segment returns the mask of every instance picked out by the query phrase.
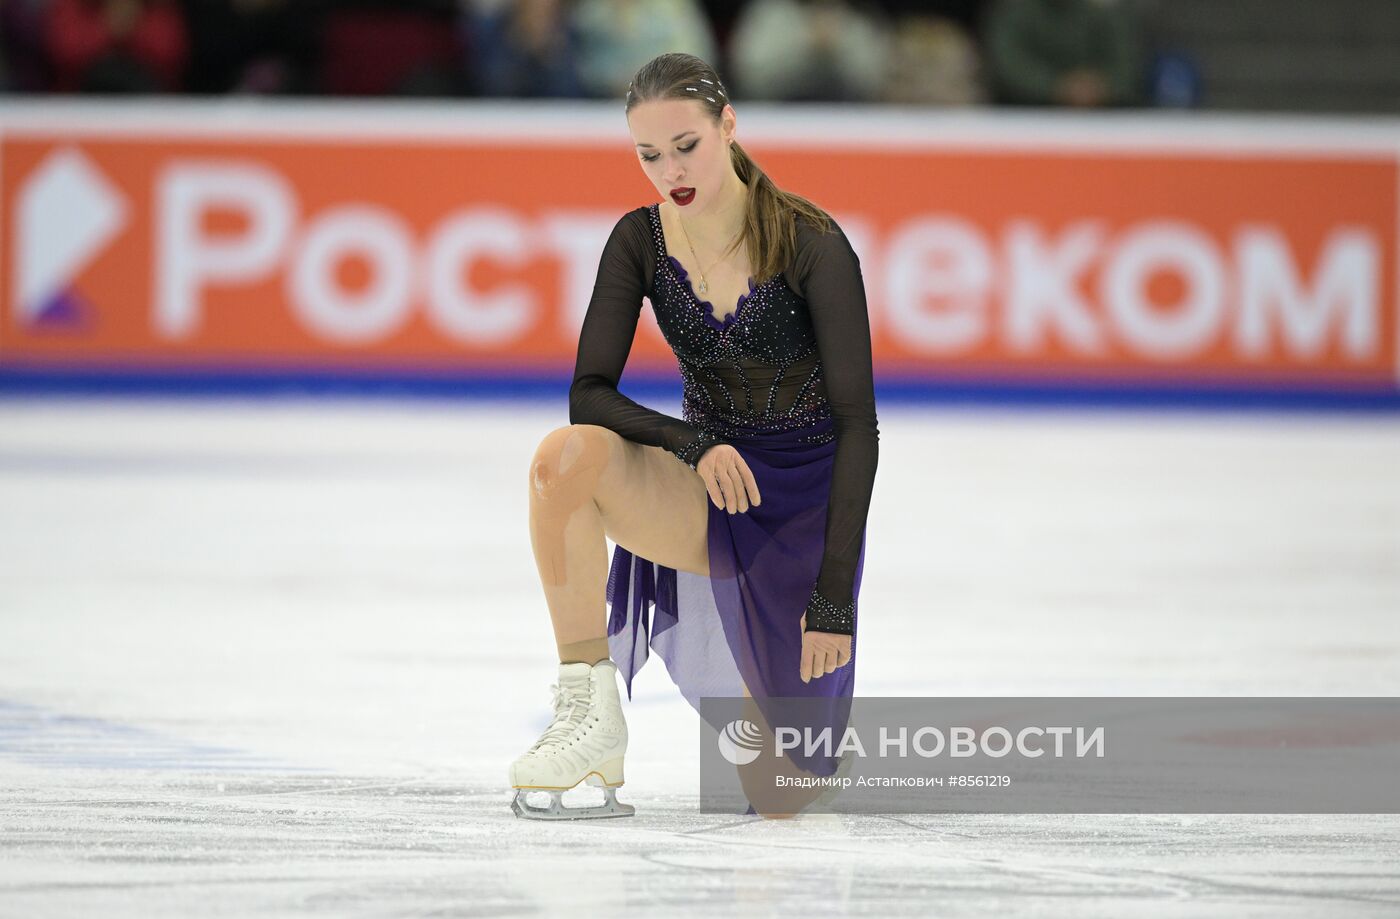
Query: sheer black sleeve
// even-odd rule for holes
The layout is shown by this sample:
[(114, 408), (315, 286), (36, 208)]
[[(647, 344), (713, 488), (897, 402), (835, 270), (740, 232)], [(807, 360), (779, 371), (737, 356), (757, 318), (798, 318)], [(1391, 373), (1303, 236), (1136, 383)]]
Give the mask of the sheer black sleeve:
[(871, 338), (864, 286), (858, 257), (839, 226), (824, 234), (814, 229), (799, 238), (800, 246), (791, 275), (808, 303), (834, 421), (836, 444), (826, 524), (824, 556), (807, 612), (808, 629), (851, 634), (855, 577), (878, 460), (878, 428), (874, 393)]
[(617, 387), (634, 339), (649, 273), (646, 256), (648, 241), (645, 208), (623, 216), (615, 226), (603, 249), (591, 299), (581, 329), (575, 368), (569, 394), (569, 415), (571, 424), (595, 424), (609, 428), (625, 438), (646, 445), (663, 447), (693, 468), (707, 448), (720, 441), (715, 436), (684, 421), (642, 406), (619, 392)]

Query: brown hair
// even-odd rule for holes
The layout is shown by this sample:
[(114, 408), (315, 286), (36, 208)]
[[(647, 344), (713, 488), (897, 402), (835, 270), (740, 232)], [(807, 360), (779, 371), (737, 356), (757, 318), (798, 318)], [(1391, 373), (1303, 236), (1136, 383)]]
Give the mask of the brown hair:
[[(736, 140), (730, 145), (730, 157), (736, 173), (748, 188), (748, 204), (745, 221), (738, 238), (724, 255), (739, 245), (746, 244), (755, 283), (762, 283), (779, 273), (791, 262), (796, 252), (796, 218), (800, 217), (825, 232), (831, 228), (832, 220), (826, 212), (804, 197), (778, 188)], [(672, 52), (656, 56), (638, 70), (628, 90), (625, 111), (644, 101), (667, 99), (684, 99), (698, 102), (717, 123), (729, 97), (715, 70), (702, 59), (688, 53)]]

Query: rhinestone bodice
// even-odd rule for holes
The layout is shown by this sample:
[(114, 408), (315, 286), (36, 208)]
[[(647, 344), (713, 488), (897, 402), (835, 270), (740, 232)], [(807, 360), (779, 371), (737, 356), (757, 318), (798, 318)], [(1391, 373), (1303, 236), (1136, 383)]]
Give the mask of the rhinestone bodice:
[[(869, 321), (859, 258), (840, 226), (796, 221), (796, 247), (782, 273), (750, 287), (731, 313), (716, 318), (712, 305), (697, 296), (682, 265), (666, 251), (658, 203), (627, 212), (615, 225), (601, 253), (597, 278), (580, 333), (577, 359), (569, 396), (570, 423), (602, 425), (636, 443), (662, 447), (697, 472), (707, 451), (727, 439), (738, 445), (748, 435), (792, 431), (792, 437), (814, 444), (834, 443), (821, 567), (806, 612), (808, 628), (849, 634), (855, 623), (854, 590), (879, 452)], [(635, 338), (642, 305), (648, 298), (662, 333), (676, 357), (683, 378), (682, 419), (640, 405), (620, 391), (619, 384)]]
[(718, 320), (712, 304), (696, 295), (684, 266), (667, 252), (658, 205), (647, 208), (656, 263), (648, 295), (658, 326), (677, 358), (683, 380), (682, 412), (686, 421), (725, 437), (741, 430), (782, 431), (810, 425), (830, 415), (816, 339), (806, 300), (790, 289), (782, 272), (750, 288), (731, 313)]

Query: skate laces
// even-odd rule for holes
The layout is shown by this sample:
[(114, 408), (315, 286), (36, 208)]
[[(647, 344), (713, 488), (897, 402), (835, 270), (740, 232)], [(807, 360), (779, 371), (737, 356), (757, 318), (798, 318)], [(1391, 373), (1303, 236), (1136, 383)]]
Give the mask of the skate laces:
[(550, 745), (562, 742), (579, 725), (586, 719), (591, 691), (590, 680), (586, 679), (551, 684), (550, 688), (553, 693), (554, 718), (539, 740), (530, 748), (531, 753)]

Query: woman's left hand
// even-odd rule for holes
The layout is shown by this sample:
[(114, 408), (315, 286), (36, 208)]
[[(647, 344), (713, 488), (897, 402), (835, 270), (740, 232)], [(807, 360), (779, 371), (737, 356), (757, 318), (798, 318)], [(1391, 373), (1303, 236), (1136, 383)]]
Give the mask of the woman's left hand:
[(801, 668), (800, 677), (804, 683), (832, 672), (838, 668), (846, 665), (851, 659), (851, 636), (817, 631), (807, 632), (805, 612), (801, 618), (801, 624), (803, 631), (801, 655)]

